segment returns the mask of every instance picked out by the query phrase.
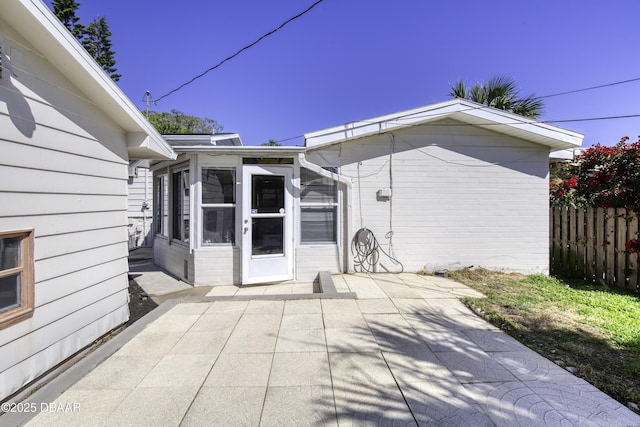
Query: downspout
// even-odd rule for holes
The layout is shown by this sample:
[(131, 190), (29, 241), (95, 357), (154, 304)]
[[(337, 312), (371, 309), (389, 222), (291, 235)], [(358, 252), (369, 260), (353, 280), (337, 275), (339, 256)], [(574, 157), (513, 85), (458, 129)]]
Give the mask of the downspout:
[(143, 246), (148, 246), (148, 232), (147, 223), (148, 219), (147, 215), (147, 211), (149, 208), (149, 201), (148, 203), (149, 197), (148, 186), (149, 184), (148, 179), (149, 169), (144, 167), (145, 172), (144, 187), (144, 191), (143, 216), (143, 228), (142, 232), (143, 238)]
[(342, 237), (344, 250), (342, 271), (345, 273), (349, 273), (349, 265), (351, 265), (351, 258), (349, 248), (349, 243), (347, 239), (352, 221), (352, 183), (350, 179), (339, 174), (327, 170), (314, 163), (309, 162), (306, 158), (304, 153), (298, 153), (298, 161), (301, 166), (314, 172), (322, 176), (338, 182), (344, 185), (346, 206), (345, 215), (343, 215), (344, 221)]

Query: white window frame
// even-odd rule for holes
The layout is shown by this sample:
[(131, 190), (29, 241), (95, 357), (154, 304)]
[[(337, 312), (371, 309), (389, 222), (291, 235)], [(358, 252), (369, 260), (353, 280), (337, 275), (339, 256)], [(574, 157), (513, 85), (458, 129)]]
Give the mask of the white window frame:
[[(340, 189), (337, 182), (332, 180), (335, 190), (335, 199), (331, 202), (304, 202), (302, 196), (299, 197), (299, 207), (300, 243), (301, 245), (310, 246), (337, 246), (340, 240), (339, 231), (339, 220), (340, 222), (339, 209)], [(334, 230), (333, 230), (335, 239), (332, 241), (305, 241), (303, 238), (303, 231), (304, 227), (302, 217), (303, 219), (303, 210), (306, 208), (331, 208), (334, 213)], [(303, 173), (304, 167), (300, 167), (300, 188), (302, 192), (303, 180)], [(307, 169), (310, 172), (322, 178), (330, 179), (318, 174), (311, 170)]]
[(160, 236), (167, 238), (169, 237), (168, 229), (170, 224), (169, 217), (170, 204), (169, 187), (169, 173), (162, 173), (160, 174), (154, 174), (154, 200), (155, 204), (154, 209), (154, 219), (155, 223), (154, 228), (154, 234)]
[[(200, 204), (200, 231), (199, 235), (201, 247), (232, 246), (236, 246), (238, 237), (236, 228), (238, 211), (238, 198), (236, 182), (238, 178), (237, 179), (238, 168), (234, 167), (204, 165), (199, 168), (200, 172), (199, 178), (200, 182), (199, 200)], [(233, 172), (233, 187), (234, 203), (203, 203), (204, 186), (202, 176), (205, 170), (210, 170), (229, 171)], [(204, 227), (205, 215), (204, 211), (208, 208), (219, 208), (234, 209), (234, 215), (232, 225), (234, 239), (230, 242), (224, 242), (206, 243), (204, 238), (205, 226)]]
[(0, 278), (18, 274), (20, 278), (20, 282), (18, 291), (19, 295), (19, 302), (16, 306), (0, 312), (0, 330), (32, 317), (34, 310), (34, 291), (35, 285), (34, 280), (34, 229), (18, 230), (4, 232), (0, 232), (0, 239), (21, 237), (20, 246), (20, 265), (6, 270), (0, 270)]
[[(189, 165), (171, 169), (169, 173), (169, 187), (170, 201), (169, 206), (170, 210), (169, 219), (169, 226), (168, 235), (171, 241), (180, 242), (184, 244), (190, 244), (191, 237), (192, 219), (191, 204), (193, 196), (190, 183), (191, 177), (191, 171)], [(180, 174), (180, 190), (178, 195), (175, 194), (174, 183), (174, 174)], [(176, 197), (182, 197), (182, 202), (176, 219), (175, 210)], [(179, 221), (180, 233), (180, 238), (174, 237), (175, 221)], [(184, 217), (185, 207), (189, 213), (188, 221), (189, 229), (185, 228), (185, 221)], [(184, 203), (184, 191), (189, 190), (189, 196), (188, 207)], [(185, 172), (189, 174), (189, 179), (185, 180)]]

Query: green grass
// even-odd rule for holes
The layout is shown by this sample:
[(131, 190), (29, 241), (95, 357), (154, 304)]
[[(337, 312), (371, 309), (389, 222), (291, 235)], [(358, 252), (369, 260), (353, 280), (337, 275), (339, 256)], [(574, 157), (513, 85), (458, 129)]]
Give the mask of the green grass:
[(480, 269), (466, 270), (450, 272), (450, 277), (484, 294), (486, 298), (466, 298), (465, 303), (524, 344), (551, 360), (556, 361), (560, 360), (568, 366), (576, 367), (578, 375), (625, 405), (629, 402), (640, 403), (640, 295), (581, 283), (569, 283), (542, 275), (531, 275), (507, 274)]

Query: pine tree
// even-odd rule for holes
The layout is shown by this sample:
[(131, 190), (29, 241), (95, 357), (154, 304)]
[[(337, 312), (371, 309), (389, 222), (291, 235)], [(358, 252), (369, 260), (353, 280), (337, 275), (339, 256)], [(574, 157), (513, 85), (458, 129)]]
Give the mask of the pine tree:
[(116, 73), (117, 69), (115, 66), (115, 52), (112, 51), (111, 33), (108, 25), (104, 17), (99, 16), (86, 27), (82, 41), (83, 45), (87, 51), (114, 81), (118, 81), (122, 75)]
[(78, 41), (82, 41), (85, 29), (83, 25), (78, 23), (79, 19), (76, 14), (79, 4), (74, 0), (54, 0), (51, 5), (52, 5), (55, 15)]

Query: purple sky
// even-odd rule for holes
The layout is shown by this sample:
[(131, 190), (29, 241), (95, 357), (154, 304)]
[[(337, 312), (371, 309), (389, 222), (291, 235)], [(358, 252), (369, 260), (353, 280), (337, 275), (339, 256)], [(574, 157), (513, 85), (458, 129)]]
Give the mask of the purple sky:
[[(302, 145), (302, 134), (324, 128), (446, 100), (450, 85), (461, 78), (470, 84), (501, 74), (516, 79), (524, 95), (534, 93), (540, 96), (640, 77), (639, 32), (640, 0), (539, 0), (534, 2), (458, 0), (454, 1), (398, 0), (325, 0), (310, 12), (212, 72), (153, 106), (156, 111), (181, 110), (185, 113), (212, 118), (224, 125), (224, 132), (239, 132), (246, 145), (257, 145), (275, 139), (287, 145)], [(165, 0), (77, 0), (80, 4), (78, 14), (85, 25), (98, 14), (106, 17), (111, 29), (121, 88), (142, 109), (146, 89), (157, 99), (313, 4), (314, 0), (169, 1)], [(640, 81), (548, 99), (542, 120), (569, 120), (639, 114)], [(561, 123), (557, 125), (585, 134), (584, 146), (600, 143), (612, 146), (624, 135), (634, 138), (640, 134), (640, 117), (621, 119)]]

